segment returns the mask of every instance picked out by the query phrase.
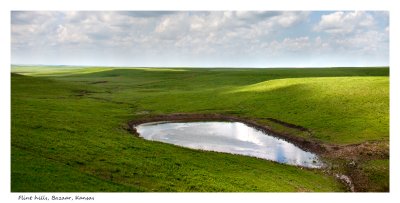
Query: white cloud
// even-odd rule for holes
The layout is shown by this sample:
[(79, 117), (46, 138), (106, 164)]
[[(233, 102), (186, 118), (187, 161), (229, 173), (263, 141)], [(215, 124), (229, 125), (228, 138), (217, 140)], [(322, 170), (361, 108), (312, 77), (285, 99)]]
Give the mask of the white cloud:
[(301, 51), (308, 50), (311, 45), (310, 44), (309, 37), (305, 36), (307, 37), (289, 38), (285, 38), (282, 43), (286, 50), (293, 51)]
[(284, 27), (288, 27), (293, 25), (294, 24), (299, 22), (300, 21), (305, 20), (309, 13), (310, 12), (286, 12), (279, 18), (277, 18), (278, 24)]
[(383, 60), (388, 64), (389, 49), (388, 16), (387, 12), (373, 12), (356, 11), (352, 12), (334, 12), (326, 15), (322, 15), (320, 21), (314, 26), (313, 30), (320, 34), (323, 37), (316, 38), (314, 49), (326, 57), (331, 56), (338, 59), (358, 63), (367, 64), (371, 61), (379, 61), (381, 64)]
[(57, 32), (57, 37), (59, 42), (62, 43), (86, 43), (91, 41), (88, 36), (84, 35), (86, 34), (81, 33), (77, 30), (72, 30), (72, 29), (62, 25), (58, 25)]
[(363, 11), (345, 12), (339, 11), (341, 12), (336, 12), (326, 15), (322, 15), (320, 22), (313, 29), (317, 31), (321, 31), (333, 34), (346, 34), (361, 29), (369, 29), (373, 27), (376, 23), (374, 17), (368, 13)]
[(335, 44), (339, 47), (344, 50), (349, 50), (357, 52), (359, 52), (359, 54), (373, 54), (378, 53), (383, 51), (387, 51), (388, 43), (388, 36), (384, 33), (372, 30), (366, 32), (358, 33), (351, 37), (345, 38), (340, 38), (335, 40)]
[(159, 33), (161, 33), (168, 29), (169, 26), (170, 28), (170, 18), (167, 18), (165, 19), (157, 26), (155, 31)]
[(314, 39), (314, 48), (318, 53), (325, 52), (332, 49), (332, 48), (328, 42), (324, 40), (319, 36)]
[(307, 36), (300, 36), (302, 37), (285, 38), (281, 40), (274, 40), (268, 43), (263, 43), (259, 45), (256, 49), (260, 51), (261, 54), (266, 53), (275, 57), (279, 56), (281, 57), (289, 54), (290, 55), (296, 55), (301, 56), (313, 53), (316, 53), (320, 51), (322, 46), (321, 44), (323, 43), (320, 38), (318, 39), (312, 40)]

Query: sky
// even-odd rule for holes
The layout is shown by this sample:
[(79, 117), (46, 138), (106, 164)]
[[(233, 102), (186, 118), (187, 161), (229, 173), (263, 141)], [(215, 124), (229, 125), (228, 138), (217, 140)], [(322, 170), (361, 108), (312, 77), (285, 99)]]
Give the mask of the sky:
[(22, 64), (109, 66), (156, 67), (326, 67), (349, 66), (389, 66), (389, 12), (385, 11), (11, 11), (11, 64)]

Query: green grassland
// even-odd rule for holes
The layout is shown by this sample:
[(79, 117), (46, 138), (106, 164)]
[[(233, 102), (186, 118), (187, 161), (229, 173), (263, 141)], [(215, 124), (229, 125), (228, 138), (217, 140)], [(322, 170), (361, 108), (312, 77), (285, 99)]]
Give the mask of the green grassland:
[[(31, 67), (13, 66), (11, 77), (11, 188), (12, 192), (23, 191), (345, 191), (344, 186), (322, 170), (304, 169), (255, 158), (221, 153), (198, 151), (157, 142), (146, 141), (129, 133), (126, 127), (128, 121), (151, 115), (175, 113), (217, 113), (258, 119), (273, 118), (307, 128), (313, 133), (293, 135), (328, 144), (344, 145), (371, 142), (389, 143), (389, 68), (331, 68), (275, 69), (136, 68), (68, 67)], [(377, 159), (365, 162), (362, 168), (370, 181), (368, 191), (388, 191), (389, 179), (388, 159)], [(283, 126), (271, 123), (271, 127), (282, 130)]]

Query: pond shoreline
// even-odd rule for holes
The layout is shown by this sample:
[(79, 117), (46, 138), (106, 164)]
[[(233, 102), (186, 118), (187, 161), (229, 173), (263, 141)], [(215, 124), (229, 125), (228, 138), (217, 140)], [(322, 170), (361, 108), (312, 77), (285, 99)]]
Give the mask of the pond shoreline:
[(187, 122), (162, 121), (158, 122), (150, 122), (134, 126), (140, 137), (147, 140), (158, 141), (199, 150), (220, 152), (255, 157), (295, 166), (311, 168), (320, 168), (324, 167), (324, 163), (322, 162), (317, 154), (305, 151), (294, 144), (259, 130), (241, 122), (215, 121)]
[[(266, 125), (260, 124), (260, 119), (265, 119), (277, 123), (286, 127), (303, 131), (310, 132), (307, 128), (275, 119), (273, 118), (255, 118), (241, 117), (230, 115), (226, 115), (213, 113), (209, 114), (187, 113), (176, 113), (174, 114), (146, 115), (141, 118), (129, 121), (127, 130), (139, 138), (139, 133), (136, 131), (135, 126), (145, 123), (152, 122), (164, 121), (183, 122), (218, 121), (241, 122), (245, 124), (270, 135), (289, 142), (305, 151), (311, 152), (316, 154), (323, 159), (326, 166), (317, 170), (322, 170), (326, 173), (334, 177), (348, 187), (348, 191), (356, 192), (363, 191), (368, 187), (367, 178), (361, 170), (356, 170), (358, 166), (367, 161), (379, 158), (389, 158), (389, 147), (382, 147), (382, 142), (377, 141), (373, 142), (366, 142), (357, 144), (341, 145), (327, 143), (323, 143), (319, 141), (304, 138), (285, 132), (279, 132)], [(344, 174), (348, 177), (348, 181), (344, 181), (336, 176), (339, 174)]]

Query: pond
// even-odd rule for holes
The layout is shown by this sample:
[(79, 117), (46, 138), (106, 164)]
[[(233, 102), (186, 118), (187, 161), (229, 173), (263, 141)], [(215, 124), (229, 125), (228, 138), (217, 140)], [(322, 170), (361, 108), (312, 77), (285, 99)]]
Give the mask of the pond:
[(273, 136), (267, 134), (259, 130), (240, 122), (153, 122), (151, 123), (146, 123), (135, 126), (139, 135), (145, 139), (163, 142), (190, 148), (211, 151), (230, 153), (261, 158), (287, 164), (313, 168), (320, 168), (322, 164), (317, 155), (303, 150), (291, 143)]

